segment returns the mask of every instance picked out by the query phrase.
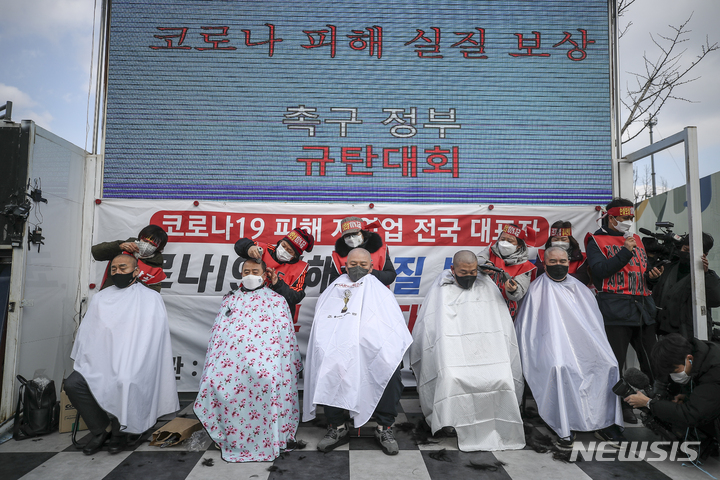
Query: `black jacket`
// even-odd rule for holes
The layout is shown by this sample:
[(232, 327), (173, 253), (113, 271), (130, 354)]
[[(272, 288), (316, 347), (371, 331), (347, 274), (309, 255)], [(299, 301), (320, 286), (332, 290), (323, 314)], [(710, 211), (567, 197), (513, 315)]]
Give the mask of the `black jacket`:
[[(305, 298), (305, 274), (304, 274), (294, 281), (293, 285), (288, 285), (283, 279), (279, 277), (277, 283), (268, 285), (272, 290), (284, 297), (292, 315), (294, 315), (296, 306)], [(237, 255), (245, 260), (249, 259), (248, 251), (250, 247), (257, 245), (253, 240), (246, 238), (241, 238), (235, 243), (234, 248)], [(277, 258), (275, 253), (276, 245), (269, 245), (268, 243), (267, 248), (268, 253), (276, 262), (280, 263)], [(300, 256), (286, 263), (295, 264), (301, 261)]]
[[(397, 275), (388, 249), (386, 249), (385, 262), (382, 269), (378, 269), (374, 264), (372, 274), (385, 285), (389, 285), (393, 283)], [(360, 230), (365, 240), (358, 248), (363, 248), (372, 254), (376, 252), (383, 246), (383, 242), (381, 236), (374, 232)], [(347, 257), (352, 248), (347, 245), (341, 236), (336, 242), (335, 247), (335, 251), (342, 257)], [(334, 267), (330, 274), (329, 283), (331, 283), (340, 276), (342, 272), (338, 272)]]
[[(624, 247), (614, 256), (606, 258), (594, 240), (590, 239), (586, 248), (587, 261), (591, 278), (598, 292), (597, 299), (599, 308), (602, 314), (606, 326), (625, 326), (638, 327), (644, 324), (650, 325), (655, 323), (656, 306), (651, 296), (621, 294), (602, 292), (603, 280), (615, 274), (624, 268), (627, 263), (633, 258), (633, 253)], [(610, 229), (600, 228), (593, 235), (604, 235), (623, 236), (623, 234)]]
[[(694, 337), (692, 306), (692, 294), (691, 277), (688, 265), (681, 265), (679, 260), (665, 266), (663, 273), (652, 288), (653, 297), (658, 307), (656, 321), (659, 334), (679, 333), (689, 340)], [(708, 330), (710, 339), (712, 330), (712, 316), (710, 308), (720, 307), (720, 278), (712, 269), (704, 274), (706, 297)]]
[(664, 400), (653, 400), (650, 405), (651, 413), (660, 419), (677, 427), (694, 427), (713, 420), (720, 416), (720, 346), (712, 342), (691, 339), (693, 360), (690, 383), (682, 386), (682, 392), (688, 396), (683, 403), (672, 403), (672, 399)]

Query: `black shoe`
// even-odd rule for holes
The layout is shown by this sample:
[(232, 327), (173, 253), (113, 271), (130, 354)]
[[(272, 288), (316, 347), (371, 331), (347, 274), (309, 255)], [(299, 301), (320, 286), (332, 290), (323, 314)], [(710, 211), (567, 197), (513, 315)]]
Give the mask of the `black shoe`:
[(562, 451), (573, 451), (574, 442), (576, 435), (572, 431), (570, 437), (564, 438), (560, 438), (555, 442), (555, 446)]
[(116, 434), (113, 434), (110, 438), (108, 445), (108, 452), (113, 455), (122, 452), (125, 448), (127, 444), (127, 435), (120, 433)]
[(622, 410), (623, 416), (623, 420), (625, 423), (632, 424), (637, 424), (638, 422), (637, 418), (634, 413), (632, 409), (624, 409)]
[(595, 431), (594, 436), (599, 439), (609, 443), (613, 447), (619, 449), (621, 448), (621, 442), (627, 442), (627, 440), (622, 433), (619, 428), (615, 424), (610, 426), (603, 429)]
[(100, 450), (110, 434), (111, 433), (107, 431), (103, 431), (100, 435), (93, 436), (88, 443), (84, 446), (82, 451), (86, 455), (92, 455)]

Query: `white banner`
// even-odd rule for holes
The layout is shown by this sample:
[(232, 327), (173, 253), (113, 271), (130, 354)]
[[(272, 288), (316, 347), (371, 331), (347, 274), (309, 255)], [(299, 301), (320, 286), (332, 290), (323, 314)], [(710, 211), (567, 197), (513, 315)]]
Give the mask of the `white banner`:
[[(234, 252), (233, 243), (243, 237), (274, 244), (293, 228), (300, 226), (312, 231), (316, 241), (314, 249), (301, 257), (310, 265), (306, 279), (306, 296), (296, 310), (294, 320), (299, 345), (304, 356), (317, 298), (326, 287), (332, 266), (331, 254), (339, 234), (339, 222), (346, 216), (358, 216), (369, 222), (379, 221), (383, 228), (378, 231), (387, 245), (398, 275), (391, 287), (403, 311), (411, 330), (428, 286), (443, 269), (448, 268), (455, 252), (464, 249), (479, 252), (496, 239), (504, 224), (513, 223), (538, 229), (538, 246), (544, 244), (548, 237), (550, 225), (558, 220), (571, 221), (574, 235), (582, 247), (585, 234), (597, 230), (599, 213), (595, 207), (555, 207), (448, 205), (437, 206), (397, 204), (378, 205), (217, 202), (201, 201), (198, 205), (186, 200), (138, 200), (104, 199), (96, 208), (93, 244), (136, 237), (141, 229), (150, 223), (162, 226), (170, 237), (164, 252), (166, 280), (163, 284), (162, 293), (168, 311), (179, 391), (197, 391), (211, 327), (224, 294), (237, 287), (242, 262)], [(96, 286), (89, 294), (97, 293), (106, 263), (93, 261), (91, 276)], [(531, 249), (530, 260), (535, 258), (536, 249)]]

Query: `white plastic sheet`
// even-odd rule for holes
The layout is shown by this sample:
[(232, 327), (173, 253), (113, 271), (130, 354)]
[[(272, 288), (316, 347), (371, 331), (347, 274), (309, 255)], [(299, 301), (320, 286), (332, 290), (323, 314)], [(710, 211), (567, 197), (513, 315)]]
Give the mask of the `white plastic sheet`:
[(486, 276), (481, 273), (471, 289), (462, 289), (455, 283), (450, 270), (444, 270), (428, 291), (413, 332), (413, 343), (410, 350), (411, 365), (417, 379), (420, 401), (424, 415), (433, 432), (445, 426), (453, 426), (457, 432), (459, 448), (463, 451), (521, 449), (525, 445), (523, 425), (519, 410), (524, 384), (519, 353), (511, 317), (497, 286)]
[(615, 424), (623, 426), (620, 399), (610, 390), (619, 379), (618, 365), (607, 339), (601, 314), (595, 298), (589, 289), (569, 274), (563, 282), (555, 282), (544, 273), (531, 284), (515, 323), (525, 377), (537, 403), (540, 416), (562, 438), (570, 437), (570, 431), (594, 431)]

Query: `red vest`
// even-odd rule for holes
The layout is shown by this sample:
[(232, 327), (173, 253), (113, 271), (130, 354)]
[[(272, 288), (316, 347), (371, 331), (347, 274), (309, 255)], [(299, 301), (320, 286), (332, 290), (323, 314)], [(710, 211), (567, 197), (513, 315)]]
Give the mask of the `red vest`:
[[(582, 260), (570, 261), (569, 264), (569, 268), (568, 273), (571, 274), (577, 272), (578, 268), (583, 265), (586, 261), (586, 254), (583, 252), (581, 252), (582, 256)], [(538, 258), (540, 262), (544, 262), (544, 256), (545, 250), (538, 250)]]
[[(269, 252), (268, 245), (256, 242), (257, 246), (263, 248), (262, 260), (264, 261), (267, 267), (275, 269), (278, 275), (288, 286), (292, 286), (303, 274), (308, 267), (308, 264), (302, 260), (295, 263), (279, 263), (275, 260), (273, 258)], [(271, 285), (269, 277), (266, 281), (267, 285)], [(275, 246), (271, 246), (274, 251)]]
[[(139, 270), (138, 279), (140, 282), (146, 285), (151, 285), (159, 283), (166, 279), (166, 275), (161, 267), (152, 267), (141, 260), (137, 260), (137, 265)], [(101, 290), (105, 286), (110, 270), (111, 262), (108, 262), (108, 265), (105, 271), (101, 284)]]
[[(637, 295), (648, 296), (652, 294), (647, 287), (644, 277), (648, 267), (648, 259), (641, 238), (634, 234), (633, 237), (636, 241), (636, 246), (633, 250), (633, 258), (622, 269), (615, 274), (607, 278), (603, 279), (602, 292), (631, 295)], [(607, 235), (593, 235), (589, 234), (586, 238), (586, 244), (590, 238), (594, 239), (600, 250), (606, 258), (610, 258), (614, 256), (624, 247), (625, 237), (621, 236)]]
[[(489, 261), (494, 265), (504, 270), (509, 276), (514, 277), (532, 271), (536, 270), (535, 265), (528, 261), (514, 265), (506, 265), (504, 260), (500, 257), (496, 256), (493, 251), (489, 248)], [(492, 277), (494, 281), (499, 288), (506, 302), (511, 315), (514, 321), (518, 311), (518, 306), (517, 302), (508, 298), (505, 290), (505, 286), (501, 275), (493, 271)], [(479, 265), (480, 269), (483, 266)]]
[[(373, 270), (383, 270), (385, 264), (387, 248), (384, 243), (375, 253), (371, 253), (371, 257), (373, 265)], [(347, 258), (348, 256), (342, 257), (335, 251), (333, 251), (332, 254), (334, 265), (338, 273), (342, 274), (341, 267), (345, 266)]]

